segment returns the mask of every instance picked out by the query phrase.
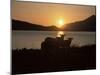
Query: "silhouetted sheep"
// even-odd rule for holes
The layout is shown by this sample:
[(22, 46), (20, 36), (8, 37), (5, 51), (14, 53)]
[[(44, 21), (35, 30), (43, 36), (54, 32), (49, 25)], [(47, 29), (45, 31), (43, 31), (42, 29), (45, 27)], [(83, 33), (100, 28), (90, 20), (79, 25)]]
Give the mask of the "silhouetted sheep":
[(41, 51), (42, 49), (43, 53), (50, 54), (60, 53), (60, 52), (64, 53), (64, 50), (70, 48), (70, 44), (71, 44), (73, 38), (69, 38), (66, 40), (64, 40), (64, 35), (61, 35), (61, 37), (51, 38), (53, 37), (48, 37), (45, 39), (46, 40), (42, 42), (41, 45)]

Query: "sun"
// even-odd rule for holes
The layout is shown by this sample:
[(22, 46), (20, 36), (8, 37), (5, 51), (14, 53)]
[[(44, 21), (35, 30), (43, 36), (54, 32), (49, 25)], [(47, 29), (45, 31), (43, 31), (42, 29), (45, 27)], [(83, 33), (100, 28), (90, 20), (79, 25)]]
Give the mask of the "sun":
[(59, 19), (58, 22), (58, 27), (61, 28), (64, 24), (64, 20), (63, 19)]

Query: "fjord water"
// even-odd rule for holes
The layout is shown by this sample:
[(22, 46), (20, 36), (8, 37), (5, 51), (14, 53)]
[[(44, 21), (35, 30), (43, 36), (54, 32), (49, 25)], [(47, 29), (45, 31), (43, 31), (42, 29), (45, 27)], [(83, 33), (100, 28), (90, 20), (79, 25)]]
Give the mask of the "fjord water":
[[(40, 49), (41, 47), (41, 42), (43, 42), (44, 41), (46, 37), (51, 37), (56, 38), (59, 31), (14, 31), (16, 30), (12, 31), (12, 49), (14, 49), (19, 48), (17, 49), (26, 48)], [(67, 37), (72, 37), (73, 39), (72, 43), (70, 44), (72, 45), (76, 45), (80, 46), (94, 44), (96, 43), (96, 35), (95, 37), (96, 33), (94, 32), (84, 32), (70, 31), (63, 31), (65, 35), (65, 39), (69, 38)]]

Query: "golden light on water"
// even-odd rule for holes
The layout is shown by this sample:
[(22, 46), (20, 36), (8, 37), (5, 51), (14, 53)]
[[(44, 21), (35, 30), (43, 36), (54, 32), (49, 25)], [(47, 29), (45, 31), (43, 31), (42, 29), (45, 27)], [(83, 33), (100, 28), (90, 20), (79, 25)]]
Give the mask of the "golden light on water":
[(62, 37), (60, 36), (65, 34), (64, 33), (63, 31), (59, 31), (57, 34), (57, 37)]

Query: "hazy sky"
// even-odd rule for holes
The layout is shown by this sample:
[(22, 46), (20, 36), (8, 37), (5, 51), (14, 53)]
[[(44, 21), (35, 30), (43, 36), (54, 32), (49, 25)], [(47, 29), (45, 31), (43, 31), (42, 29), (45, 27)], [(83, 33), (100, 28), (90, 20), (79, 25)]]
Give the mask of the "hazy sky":
[(56, 25), (57, 27), (58, 23), (58, 22), (61, 18), (64, 22), (64, 24), (70, 23), (72, 22), (79, 21), (85, 19), (90, 16), (93, 15), (95, 15), (95, 6), (82, 6), (76, 5), (60, 4), (56, 4), (44, 3), (28, 2), (20, 2), (16, 1), (18, 2), (13, 1), (12, 4), (12, 19), (20, 20), (25, 21), (36, 24), (45, 25), (45, 26), (48, 25)]

